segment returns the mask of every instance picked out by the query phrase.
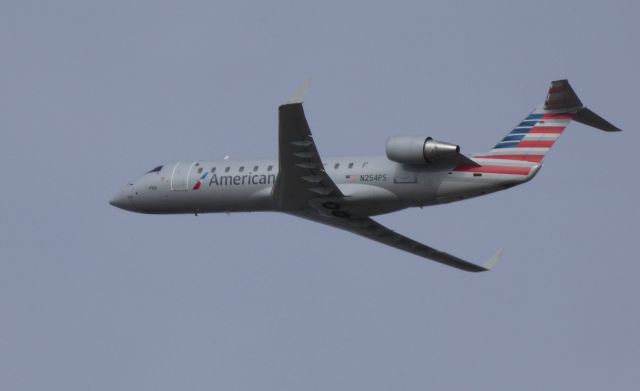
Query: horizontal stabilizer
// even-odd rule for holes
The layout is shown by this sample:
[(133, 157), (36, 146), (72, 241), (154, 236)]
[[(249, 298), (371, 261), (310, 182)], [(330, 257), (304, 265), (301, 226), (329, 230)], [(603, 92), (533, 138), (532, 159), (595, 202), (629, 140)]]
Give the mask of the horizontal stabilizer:
[(553, 112), (560, 111), (575, 111), (575, 115), (574, 120), (589, 126), (605, 131), (622, 131), (595, 113), (584, 106), (567, 80), (554, 80), (550, 86), (547, 97), (544, 104), (544, 110), (548, 110)]
[(577, 111), (576, 115), (574, 119), (576, 121), (595, 128), (605, 131), (609, 132), (616, 131), (621, 131), (621, 130), (604, 119), (589, 109), (584, 107)]

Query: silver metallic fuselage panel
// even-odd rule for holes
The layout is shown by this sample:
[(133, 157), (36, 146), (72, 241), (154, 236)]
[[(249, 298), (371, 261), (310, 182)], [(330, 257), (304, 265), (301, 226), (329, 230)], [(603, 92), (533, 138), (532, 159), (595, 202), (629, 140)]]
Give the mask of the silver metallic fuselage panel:
[[(143, 213), (162, 214), (255, 211), (280, 211), (272, 196), (272, 189), (278, 174), (278, 161), (270, 160), (216, 161), (182, 161), (165, 164), (159, 171), (147, 173), (128, 185), (111, 200), (111, 204), (127, 210)], [(409, 207), (424, 206), (452, 202), (495, 192), (527, 181), (535, 175), (537, 168), (528, 175), (482, 174), (453, 171), (454, 167), (434, 164), (416, 165), (405, 165), (393, 162), (382, 156), (329, 158), (324, 160), (325, 170), (346, 197), (340, 201), (353, 215), (370, 216), (392, 212)], [(330, 198), (319, 197), (317, 202), (331, 202)]]

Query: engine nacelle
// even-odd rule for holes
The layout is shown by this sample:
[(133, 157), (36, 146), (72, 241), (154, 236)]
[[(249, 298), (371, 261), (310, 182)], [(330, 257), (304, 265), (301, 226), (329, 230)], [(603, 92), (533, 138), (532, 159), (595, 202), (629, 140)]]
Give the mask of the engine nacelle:
[(389, 159), (396, 162), (406, 164), (422, 164), (431, 163), (440, 160), (454, 157), (458, 155), (460, 151), (460, 146), (444, 142), (436, 141), (430, 137), (412, 136), (398, 136), (389, 138), (386, 143), (386, 154)]

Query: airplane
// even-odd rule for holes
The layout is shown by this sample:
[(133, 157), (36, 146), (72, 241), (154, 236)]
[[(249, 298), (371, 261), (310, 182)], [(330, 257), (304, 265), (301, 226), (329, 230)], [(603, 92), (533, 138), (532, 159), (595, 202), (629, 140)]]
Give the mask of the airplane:
[(499, 260), (502, 250), (498, 250), (485, 264), (472, 263), (399, 234), (370, 218), (410, 207), (422, 207), (459, 201), (500, 191), (528, 182), (539, 172), (546, 154), (572, 120), (609, 132), (621, 130), (584, 106), (566, 79), (551, 82), (545, 101), (522, 120), (488, 152), (465, 156), (458, 145), (423, 136), (391, 136), (386, 143), (386, 156), (353, 156), (322, 158), (318, 152), (302, 106), (303, 91), (299, 91), (286, 103), (279, 107), (278, 159), (259, 160), (178, 161), (157, 166), (118, 192), (110, 201), (111, 205), (128, 211), (150, 214), (185, 214), (272, 211), (281, 212), (351, 232), (407, 252), (466, 271), (477, 272), (490, 270)]

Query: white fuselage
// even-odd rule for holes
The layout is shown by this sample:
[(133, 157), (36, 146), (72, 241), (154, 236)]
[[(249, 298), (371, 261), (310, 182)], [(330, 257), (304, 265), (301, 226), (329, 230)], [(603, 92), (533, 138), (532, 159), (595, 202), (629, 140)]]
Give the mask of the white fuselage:
[[(205, 213), (251, 211), (287, 211), (278, 208), (272, 197), (272, 189), (278, 174), (278, 160), (260, 160), (182, 161), (166, 164), (144, 175), (130, 184), (111, 200), (112, 204), (127, 210), (143, 213), (167, 214), (176, 213)], [(327, 173), (345, 196), (340, 203), (347, 204), (352, 215), (371, 216), (417, 206), (426, 206), (457, 201), (502, 190), (527, 181), (536, 174), (540, 166), (531, 167), (530, 163), (522, 163), (527, 174), (484, 173), (460, 171), (455, 167), (438, 165), (404, 165), (389, 160), (384, 156), (327, 158), (323, 162)], [(483, 164), (492, 163), (485, 160), (477, 159)], [(505, 164), (500, 161), (494, 164)]]

